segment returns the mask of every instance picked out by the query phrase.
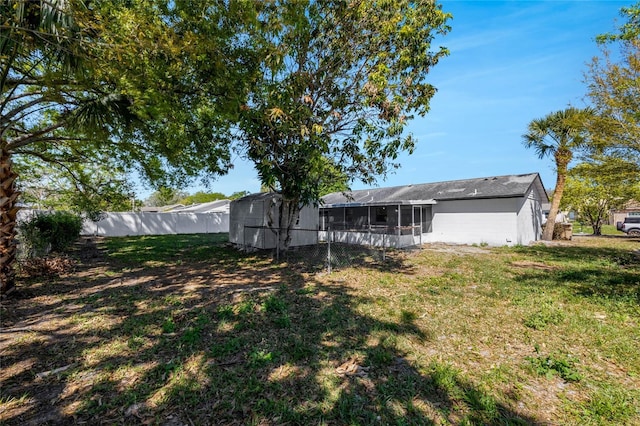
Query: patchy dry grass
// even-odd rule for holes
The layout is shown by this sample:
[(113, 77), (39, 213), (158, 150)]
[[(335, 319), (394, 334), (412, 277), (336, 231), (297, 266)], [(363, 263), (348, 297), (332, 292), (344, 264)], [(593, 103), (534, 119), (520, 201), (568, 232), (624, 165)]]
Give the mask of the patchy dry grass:
[(19, 297), (2, 303), (0, 423), (20, 425), (85, 423), (90, 424), (501, 424), (640, 424), (640, 276), (639, 241), (624, 237), (578, 238), (568, 243), (496, 249), (434, 245), (412, 252), (393, 252), (386, 262), (371, 263), (322, 275), (256, 255), (245, 255), (226, 247), (223, 235), (109, 239), (97, 256), (86, 256), (73, 272), (58, 278), (24, 281)]

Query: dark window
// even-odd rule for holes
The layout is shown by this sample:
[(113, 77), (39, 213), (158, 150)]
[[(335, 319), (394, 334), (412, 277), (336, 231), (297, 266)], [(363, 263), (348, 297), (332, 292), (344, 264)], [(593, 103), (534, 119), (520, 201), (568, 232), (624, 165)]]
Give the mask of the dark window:
[(381, 206), (383, 207), (376, 207), (375, 212), (375, 222), (378, 223), (386, 223), (387, 221), (387, 211), (385, 206)]

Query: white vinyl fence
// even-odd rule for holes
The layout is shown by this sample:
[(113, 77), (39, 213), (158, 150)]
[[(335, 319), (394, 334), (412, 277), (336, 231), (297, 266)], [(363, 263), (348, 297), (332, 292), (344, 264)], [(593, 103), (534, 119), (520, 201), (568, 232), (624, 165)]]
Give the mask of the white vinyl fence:
[(105, 213), (104, 218), (97, 222), (85, 220), (81, 235), (118, 236), (151, 235), (180, 234), (211, 233), (229, 233), (229, 213), (221, 212), (199, 213), (190, 213), (186, 212), (176, 213), (134, 212), (127, 212), (123, 213)]

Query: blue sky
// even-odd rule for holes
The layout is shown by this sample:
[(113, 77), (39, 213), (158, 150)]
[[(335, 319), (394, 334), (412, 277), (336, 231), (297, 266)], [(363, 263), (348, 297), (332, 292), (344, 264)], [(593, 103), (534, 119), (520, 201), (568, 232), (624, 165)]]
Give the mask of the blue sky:
[[(629, 1), (466, 1), (440, 0), (443, 10), (452, 13), (451, 32), (436, 42), (450, 49), (450, 56), (443, 59), (430, 73), (430, 82), (439, 90), (431, 102), (431, 111), (424, 117), (416, 117), (406, 129), (418, 140), (414, 154), (400, 156), (401, 168), (378, 182), (378, 186), (390, 186), (499, 175), (539, 172), (546, 188), (551, 191), (556, 183), (552, 159), (539, 160), (533, 151), (525, 149), (521, 141), (530, 121), (571, 105), (581, 107), (586, 105), (583, 75), (591, 58), (600, 52), (594, 40), (596, 35), (614, 30), (620, 8), (635, 3)], [(259, 192), (260, 183), (252, 166), (236, 158), (235, 168), (227, 175), (214, 182), (208, 190), (228, 194), (239, 191)], [(182, 189), (191, 193), (204, 188), (194, 186)], [(137, 197), (145, 198), (150, 191), (140, 190)], [(361, 189), (366, 186), (354, 181), (352, 189)]]

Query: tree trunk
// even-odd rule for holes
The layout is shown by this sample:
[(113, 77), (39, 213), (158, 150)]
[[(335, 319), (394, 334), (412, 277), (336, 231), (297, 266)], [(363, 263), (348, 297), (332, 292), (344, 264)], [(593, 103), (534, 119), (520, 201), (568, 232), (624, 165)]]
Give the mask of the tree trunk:
[(596, 236), (601, 236), (602, 234), (602, 222), (599, 220), (592, 225), (593, 231), (593, 235)]
[(17, 175), (12, 169), (11, 159), (8, 151), (3, 147), (0, 152), (0, 294), (7, 294), (11, 292), (15, 289), (15, 271), (13, 265), (17, 255), (16, 222), (17, 213), (19, 209), (16, 202), (20, 192), (15, 190), (15, 182)]
[(557, 167), (557, 178), (556, 183), (546, 224), (545, 224), (542, 236), (542, 240), (549, 241), (553, 240), (553, 235), (556, 218), (564, 190), (567, 171), (568, 162), (563, 164), (563, 163), (558, 164), (556, 159)]
[(279, 218), (278, 222), (279, 230), (279, 236), (278, 247), (282, 250), (287, 250), (290, 245), (292, 236), (291, 231), (297, 220), (301, 209), (299, 204), (296, 200), (286, 199), (283, 195), (279, 207)]

